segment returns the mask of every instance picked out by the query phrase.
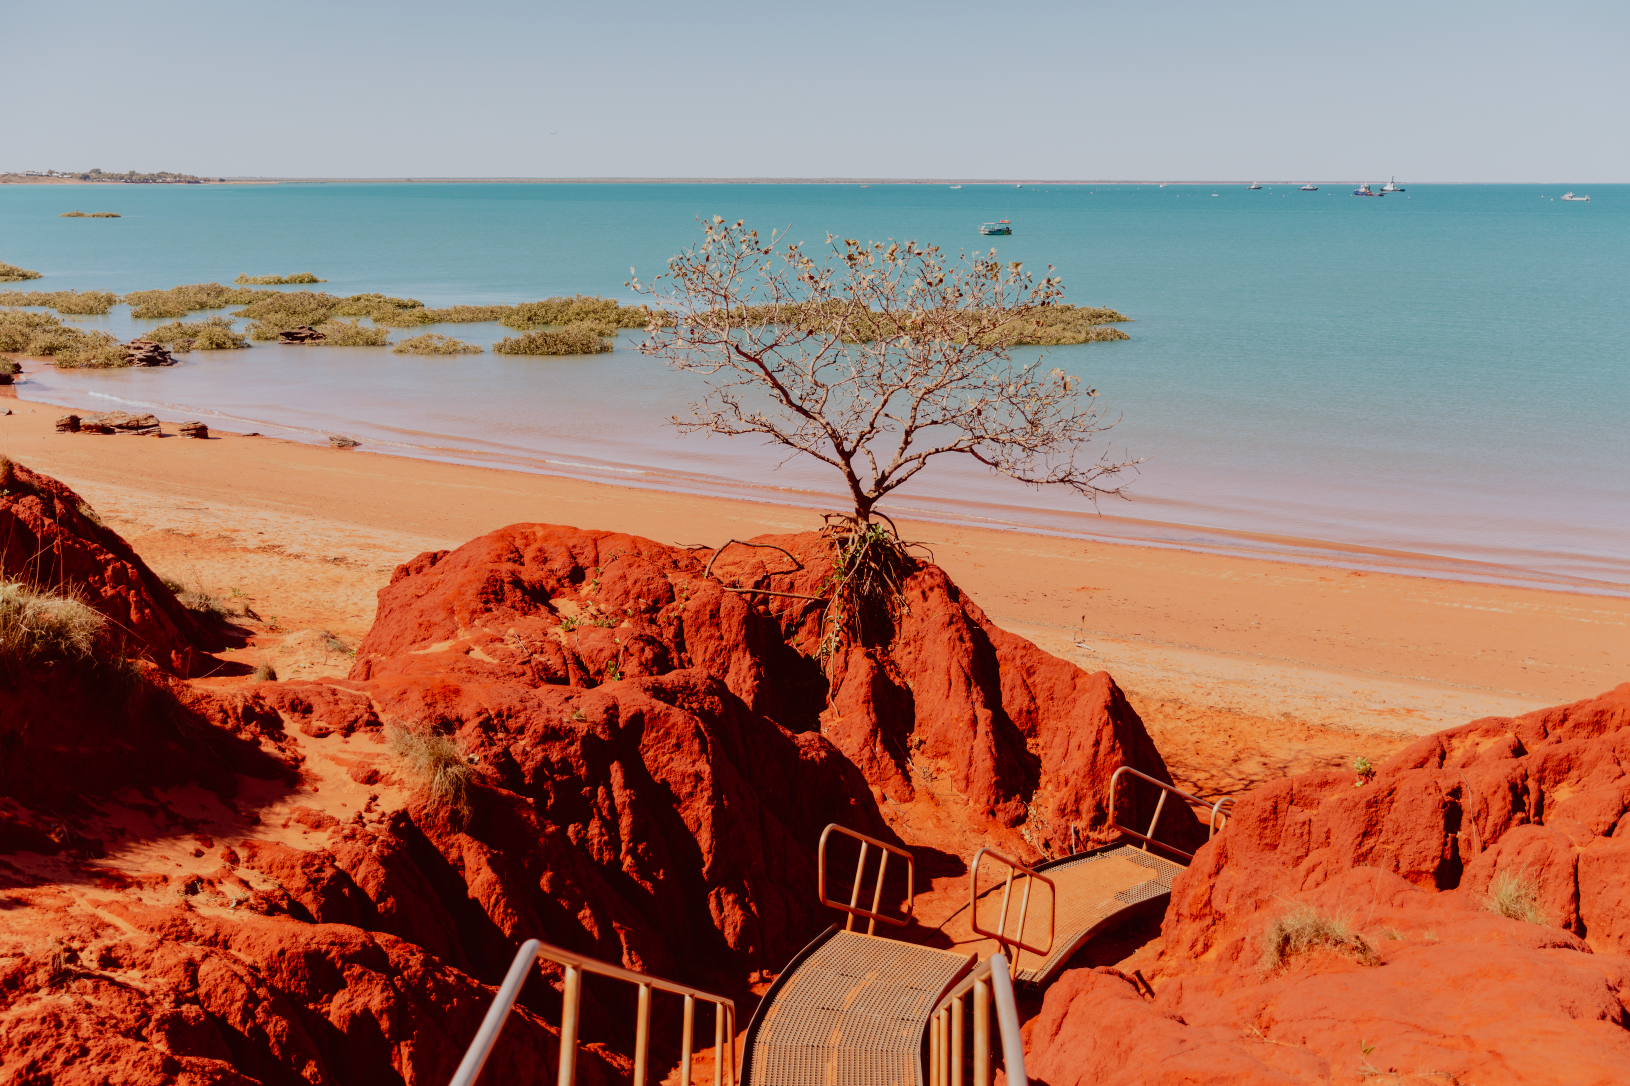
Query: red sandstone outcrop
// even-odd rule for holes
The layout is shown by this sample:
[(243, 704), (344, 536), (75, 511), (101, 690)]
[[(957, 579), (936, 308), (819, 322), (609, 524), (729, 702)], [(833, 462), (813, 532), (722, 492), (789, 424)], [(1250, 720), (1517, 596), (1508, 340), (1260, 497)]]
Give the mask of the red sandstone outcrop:
[[(1598, 698), (1515, 718), (1489, 718), (1427, 737), (1399, 753), (1362, 786), (1348, 773), (1314, 773), (1264, 786), (1240, 798), (1230, 824), (1175, 883), (1158, 960), (1144, 967), (1158, 994), (1146, 1000), (1133, 980), (1111, 971), (1074, 971), (1048, 992), (1042, 1013), (1030, 1026), (1032, 1076), (1053, 1086), (1106, 1083), (1299, 1082), (1368, 1075), (1372, 1081), (1630, 1082), (1630, 845), (1624, 839), (1630, 819), (1630, 683)], [(1344, 921), (1371, 946), (1379, 966), (1327, 947), (1266, 969), (1262, 952), (1268, 927), (1297, 902)], [(1528, 920), (1499, 915), (1485, 907), (1496, 878), (1537, 891), (1536, 913)]]
[[(588, 688), (622, 677), (658, 676), (689, 667), (711, 673), (749, 708), (794, 732), (818, 731), (859, 768), (878, 795), (901, 804), (913, 800), (923, 771), (947, 777), (975, 826), (1031, 856), (1061, 854), (1107, 838), (1106, 792), (1110, 773), (1124, 763), (1169, 780), (1147, 732), (1107, 674), (1089, 674), (996, 627), (935, 565), (918, 562), (903, 585), (906, 607), (885, 646), (855, 645), (823, 670), (821, 604), (801, 597), (820, 596), (833, 567), (830, 545), (815, 533), (755, 540), (775, 548), (734, 546), (721, 551), (705, 580), (709, 552), (669, 547), (632, 536), (543, 525), (513, 525), (451, 551), (425, 554), (401, 568), (381, 595), (377, 623), (360, 647), (353, 678), (381, 678), (396, 670), (466, 669), (547, 687)], [(1204, 837), (1185, 808), (1166, 815), (1172, 839), (1192, 846)], [(1149, 819), (1155, 799), (1146, 792), (1130, 796), (1122, 817)]]
[(221, 647), (218, 639), (199, 625), (127, 543), (114, 532), (99, 524), (89, 506), (61, 482), (16, 464), (14, 478), (0, 494), (0, 577), (55, 591), (66, 591), (98, 610), (109, 620), (105, 633), (110, 647), (152, 662), (178, 675), (192, 674), (202, 651)]

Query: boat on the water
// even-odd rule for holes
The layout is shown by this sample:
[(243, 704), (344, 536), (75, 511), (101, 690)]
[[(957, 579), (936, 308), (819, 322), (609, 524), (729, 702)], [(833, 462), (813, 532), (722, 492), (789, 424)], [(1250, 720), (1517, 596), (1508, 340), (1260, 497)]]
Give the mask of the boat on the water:
[(1314, 191), (1318, 191), (1318, 186), (1312, 183), (1308, 183), (1301, 187), (1299, 191), (1307, 192)]
[(983, 235), (1010, 235), (1012, 232), (1010, 220), (1000, 220), (996, 222), (988, 222), (980, 225), (979, 232)]
[(1384, 195), (1384, 193), (1371, 190), (1369, 184), (1360, 184), (1358, 188), (1353, 191), (1352, 195), (1366, 197), (1378, 197)]
[(1263, 187), (1258, 183), (1253, 182), (1248, 186), (1248, 190), (1259, 190)]
[(1382, 187), (1381, 192), (1384, 193), (1403, 192), (1407, 190), (1403, 187), (1396, 185), (1395, 175), (1387, 184)]
[(1571, 191), (1564, 194), (1561, 199), (1568, 202), (1590, 202), (1590, 195), (1577, 196)]
[(962, 185), (958, 184), (950, 186), (950, 189), (957, 190), (962, 188)]

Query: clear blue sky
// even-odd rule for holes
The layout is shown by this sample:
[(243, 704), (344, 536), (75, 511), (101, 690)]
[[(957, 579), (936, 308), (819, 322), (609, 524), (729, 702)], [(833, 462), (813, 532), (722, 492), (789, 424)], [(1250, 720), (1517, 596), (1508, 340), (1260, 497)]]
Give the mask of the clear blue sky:
[(874, 2), (569, 4), (513, 1), (227, 4), (180, 0), (83, 0), (70, 6), (0, 0), (7, 49), (0, 169), (161, 169), (221, 175), (334, 176), (783, 176), (1144, 178), (1630, 182), (1625, 112), (1630, 100), (1630, 4), (1619, 2), (1086, 2), (1058, 3)]

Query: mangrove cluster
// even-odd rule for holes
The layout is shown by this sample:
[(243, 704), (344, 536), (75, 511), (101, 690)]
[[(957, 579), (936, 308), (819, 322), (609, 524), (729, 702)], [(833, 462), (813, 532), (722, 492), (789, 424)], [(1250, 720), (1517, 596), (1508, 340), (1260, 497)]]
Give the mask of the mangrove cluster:
[(235, 278), (234, 283), (241, 285), (280, 285), (321, 283), (326, 281), (309, 272), (303, 272), (285, 276), (273, 275), (252, 276), (245, 274), (241, 274)]
[(77, 210), (63, 213), (58, 217), (75, 218), (118, 218), (122, 216), (118, 213), (109, 212), (87, 213)]

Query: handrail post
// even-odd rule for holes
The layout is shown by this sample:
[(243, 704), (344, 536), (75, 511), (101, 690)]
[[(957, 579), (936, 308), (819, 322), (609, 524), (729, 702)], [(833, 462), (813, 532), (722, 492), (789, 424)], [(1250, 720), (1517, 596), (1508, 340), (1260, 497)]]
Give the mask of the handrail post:
[(950, 1086), (963, 1086), (964, 1028), (964, 1005), (962, 997), (957, 997), (952, 1000), (951, 1022), (951, 1075)]
[(638, 1002), (633, 1079), (632, 1086), (645, 1086), (649, 1059), (649, 1030), (652, 990), (650, 984), (640, 984), (638, 991)]
[(880, 855), (879, 867), (871, 910), (874, 915), (870, 917), (868, 923), (867, 934), (875, 934), (876, 916), (879, 913), (884, 886), (884, 882), (889, 855), (888, 850), (883, 850)]
[(1004, 1063), (1008, 1086), (1029, 1086), (1023, 1063), (1023, 1049), (1015, 1001), (1012, 989), (1009, 964), (1001, 954), (991, 956), (991, 982), (996, 994), (996, 1009), (1004, 1056)]
[(543, 944), (537, 940), (527, 940), (520, 948), (473, 1040), (452, 1079), (450, 1086), (472, 1086), (478, 1077), (530, 973)]
[(991, 1086), (989, 1019), (989, 986), (982, 977), (973, 987), (974, 1004), (973, 1009), (974, 1017), (973, 1056), (974, 1086)]
[(560, 1063), (558, 1077), (558, 1086), (574, 1086), (578, 1022), (581, 987), (581, 967), (569, 964), (565, 968), (565, 978), (563, 988), (563, 1001), (562, 1024), (560, 1034)]
[(681, 1076), (681, 1086), (692, 1086), (692, 1059), (695, 1001), (694, 996), (687, 994), (684, 998)]
[(722, 1004), (715, 1003), (715, 1051), (714, 1086), (725, 1086), (723, 1075), (725, 1056), (724, 1048), (725, 1044), (725, 1010)]
[(729, 1061), (729, 1075), (727, 1079), (728, 1086), (738, 1086), (737, 1077), (738, 1073), (737, 1069), (735, 1041), (736, 1037), (734, 1007), (733, 1003), (725, 1008), (727, 1016), (726, 1041), (726, 1050)]
[[(854, 879), (852, 894), (849, 904), (851, 909), (855, 909), (858, 903), (863, 877), (864, 867), (869, 845), (862, 841)], [(855, 913), (850, 912), (846, 921), (845, 930), (852, 930)]]

